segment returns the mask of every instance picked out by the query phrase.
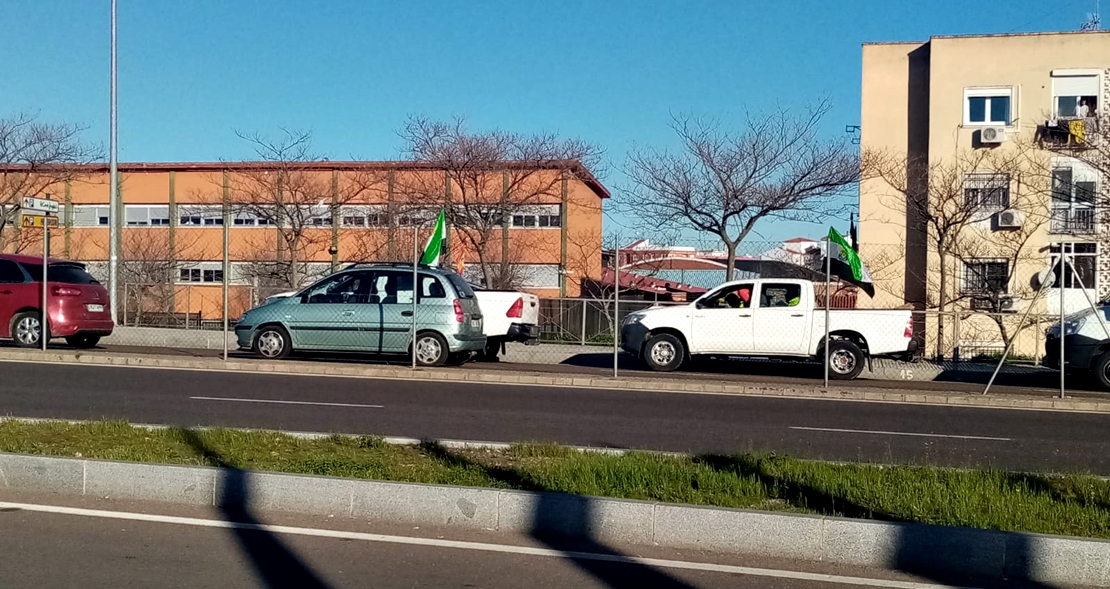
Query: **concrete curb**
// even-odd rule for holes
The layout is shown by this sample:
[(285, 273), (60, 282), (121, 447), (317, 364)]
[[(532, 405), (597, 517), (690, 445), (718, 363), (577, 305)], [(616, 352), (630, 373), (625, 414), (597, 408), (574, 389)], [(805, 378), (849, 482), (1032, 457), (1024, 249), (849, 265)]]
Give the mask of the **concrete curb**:
[(1110, 588), (1110, 542), (1106, 541), (802, 515), (782, 514), (542, 493), (249, 472), (203, 467), (157, 465), (7, 454), (0, 454), (0, 487), (58, 493), (215, 506), (241, 503), (249, 509), (272, 510), (322, 516), (338, 516), (399, 523), (531, 534), (553, 534), (609, 542), (827, 562), (913, 572), (962, 574)]
[(819, 385), (801, 386), (667, 378), (601, 377), (586, 375), (565, 375), (444, 368), (428, 369), (375, 365), (295, 361), (230, 360), (226, 362), (215, 358), (87, 353), (76, 351), (47, 351), (0, 349), (0, 361), (57, 363), (105, 366), (217, 371), (264, 374), (286, 374), (334, 377), (412, 380), (563, 387), (674, 393), (711, 394), (901, 403), (973, 407), (1048, 410), (1100, 413), (1110, 413), (1110, 396), (1105, 400), (1070, 398), (1060, 399), (1037, 396), (997, 395), (985, 396), (977, 394), (935, 391), (907, 391), (894, 388), (862, 388), (831, 382), (828, 390)]

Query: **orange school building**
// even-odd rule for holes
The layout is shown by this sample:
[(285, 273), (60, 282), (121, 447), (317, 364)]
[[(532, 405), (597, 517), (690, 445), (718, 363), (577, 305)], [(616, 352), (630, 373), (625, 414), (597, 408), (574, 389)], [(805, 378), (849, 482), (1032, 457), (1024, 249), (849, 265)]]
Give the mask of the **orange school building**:
[[(506, 169), (466, 175), (414, 162), (322, 162), (302, 163), (129, 163), (119, 164), (121, 284), (129, 296), (144, 293), (122, 307), (139, 306), (138, 312), (171, 311), (209, 320), (221, 317), (225, 224), (228, 229), (229, 316), (233, 318), (283, 285), (266, 282), (257, 269), (268, 262), (297, 260), (296, 280), (302, 285), (350, 262), (379, 261), (410, 262), (413, 258), (414, 235), (421, 249), (440, 210), (450, 207), (458, 226), (449, 226), (445, 265), (463, 263), (464, 274), (478, 284), (482, 278), (480, 259), (485, 258), (488, 267), (511, 267), (513, 285), (543, 297), (578, 297), (582, 280), (601, 278), (602, 206), (610, 192), (583, 166), (576, 161), (558, 162), (539, 168), (509, 163)], [(39, 195), (64, 203), (59, 226), (50, 231), (50, 254), (86, 263), (93, 274), (106, 281), (109, 246), (109, 176), (106, 164), (86, 167)], [(41, 252), (41, 241), (26, 240), (41, 229), (19, 229), (15, 218), (0, 243), (6, 251)], [(167, 276), (158, 290), (170, 293), (152, 310), (149, 301), (151, 275)], [(483, 215), (497, 215), (473, 224), (465, 220)]]

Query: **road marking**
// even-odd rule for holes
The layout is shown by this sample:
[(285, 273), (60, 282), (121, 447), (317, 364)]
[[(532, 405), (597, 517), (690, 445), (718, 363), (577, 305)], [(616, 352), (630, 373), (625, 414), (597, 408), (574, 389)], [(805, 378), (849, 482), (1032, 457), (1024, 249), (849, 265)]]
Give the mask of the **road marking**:
[(798, 430), (828, 432), (885, 435), (958, 439), (992, 441), (1012, 441), (1012, 438), (998, 437), (925, 433), (888, 431), (878, 430), (865, 430), (811, 427), (796, 426), (792, 426), (788, 429)]
[(773, 569), (606, 554), (560, 550), (523, 546), (389, 535), (264, 524), (253, 524), (210, 519), (20, 503), (0, 502), (0, 511), (13, 510), (107, 519), (160, 523), (210, 528), (261, 531), (272, 533), (327, 538), (479, 551), (484, 552), (635, 564), (657, 567), (787, 579), (895, 589), (967, 589), (945, 585), (856, 577)]
[(295, 405), (307, 405), (358, 408), (384, 408), (384, 405), (358, 404), (319, 402), (297, 401), (262, 399), (236, 398), (209, 397), (201, 396), (194, 396), (188, 398), (192, 400), (217, 401), (252, 403), (282, 404)]

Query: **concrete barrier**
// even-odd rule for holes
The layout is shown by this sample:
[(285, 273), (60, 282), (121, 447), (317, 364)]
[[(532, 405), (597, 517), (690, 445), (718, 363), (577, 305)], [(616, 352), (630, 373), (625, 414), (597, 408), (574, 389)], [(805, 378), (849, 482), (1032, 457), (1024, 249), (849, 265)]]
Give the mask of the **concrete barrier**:
[(895, 570), (932, 576), (941, 573), (1030, 580), (1042, 583), (1110, 587), (1110, 542), (1095, 540), (959, 528), (738, 510), (544, 493), (399, 483), (242, 471), (233, 469), (137, 464), (93, 460), (0, 454), (0, 487), (50, 492), (217, 506), (232, 504), (258, 509), (322, 516), (340, 516), (398, 523), (513, 532), (682, 549), (697, 549), (733, 554), (770, 556)]

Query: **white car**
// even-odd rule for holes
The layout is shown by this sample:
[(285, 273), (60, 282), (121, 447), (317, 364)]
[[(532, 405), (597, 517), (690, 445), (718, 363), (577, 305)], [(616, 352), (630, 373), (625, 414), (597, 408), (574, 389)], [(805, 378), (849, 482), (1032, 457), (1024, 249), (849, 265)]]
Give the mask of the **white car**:
[(505, 344), (509, 342), (519, 342), (528, 343), (538, 339), (540, 334), (539, 321), (539, 300), (537, 296), (515, 291), (487, 290), (471, 284), (477, 298), (484, 320), (483, 332), (487, 337), (486, 351), (479, 355), (480, 359), (491, 361), (496, 359), (499, 353), (503, 353)]
[[(805, 280), (760, 279), (729, 282), (714, 289), (688, 305), (652, 308), (630, 314), (622, 321), (621, 344), (623, 349), (640, 357), (649, 368), (658, 371), (674, 371), (691, 357), (700, 355), (813, 359), (824, 362), (825, 309), (816, 307), (813, 283)], [(830, 310), (830, 328), (829, 373), (831, 378), (844, 380), (857, 378), (871, 356), (912, 356), (917, 350), (910, 310), (835, 310)]]
[[(1064, 368), (1069, 371), (1090, 373), (1102, 388), (1110, 391), (1110, 304), (1103, 303), (1096, 306), (1097, 311), (1087, 308), (1064, 317)], [(1060, 324), (1056, 323), (1046, 330), (1044, 365), (1052, 368), (1060, 369)]]

